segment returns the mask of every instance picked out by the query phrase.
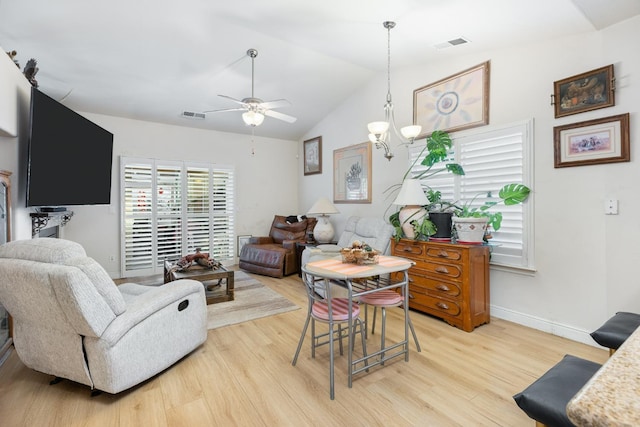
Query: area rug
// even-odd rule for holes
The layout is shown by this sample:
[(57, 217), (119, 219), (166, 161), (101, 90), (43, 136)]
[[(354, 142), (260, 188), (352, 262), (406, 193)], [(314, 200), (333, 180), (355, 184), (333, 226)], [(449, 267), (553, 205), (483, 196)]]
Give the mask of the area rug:
[(207, 306), (208, 315), (207, 324), (207, 329), (212, 329), (287, 312), (300, 308), (284, 297), (272, 290), (242, 271), (236, 271), (234, 274), (234, 290), (235, 296), (233, 301), (212, 304)]

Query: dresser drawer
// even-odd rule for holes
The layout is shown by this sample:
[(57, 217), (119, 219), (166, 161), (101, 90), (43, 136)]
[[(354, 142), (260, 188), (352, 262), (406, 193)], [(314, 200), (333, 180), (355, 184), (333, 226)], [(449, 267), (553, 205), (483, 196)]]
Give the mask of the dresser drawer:
[(458, 298), (461, 293), (461, 289), (460, 284), (446, 281), (435, 278), (412, 274), (409, 279), (409, 284), (410, 292), (425, 294), (430, 294), (436, 296), (446, 296), (450, 298)]
[(462, 281), (463, 271), (463, 266), (458, 264), (453, 264), (437, 263), (426, 261), (416, 261), (415, 266), (410, 269), (410, 274), (413, 275), (428, 276), (436, 279), (440, 279), (458, 281)]
[(462, 261), (462, 253), (463, 249), (459, 248), (455, 248), (439, 246), (427, 246), (425, 250), (426, 259), (442, 260), (455, 261)]
[(449, 317), (447, 316), (455, 317), (460, 315), (462, 310), (459, 304), (453, 301), (443, 299), (423, 294), (413, 293), (410, 290), (409, 306), (410, 308), (425, 312), (442, 317)]
[(393, 249), (393, 255), (417, 260), (423, 259), (425, 256), (425, 247), (420, 242), (410, 241), (401, 240), (401, 241), (392, 243)]

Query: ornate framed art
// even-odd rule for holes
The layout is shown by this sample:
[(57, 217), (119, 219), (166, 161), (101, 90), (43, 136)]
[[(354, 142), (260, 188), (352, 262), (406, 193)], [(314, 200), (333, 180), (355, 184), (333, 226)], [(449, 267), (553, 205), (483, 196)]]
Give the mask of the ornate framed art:
[(318, 174), (322, 173), (322, 136), (306, 140), (303, 142), (304, 151), (304, 175)]
[(553, 100), (556, 118), (602, 108), (613, 106), (615, 105), (614, 89), (614, 66), (612, 64), (607, 66), (596, 69), (577, 75), (573, 76), (554, 82), (554, 91)]
[(629, 112), (625, 114), (554, 127), (554, 168), (631, 161), (630, 160)]
[(335, 150), (334, 151), (333, 165), (334, 171), (334, 178), (333, 182), (334, 188), (334, 203), (371, 203), (371, 178), (372, 152), (371, 143), (367, 142)]
[(489, 124), (489, 98), (490, 60), (483, 63), (433, 83), (414, 90), (414, 124), (422, 126), (423, 133), (418, 138), (426, 137), (436, 130), (452, 132)]

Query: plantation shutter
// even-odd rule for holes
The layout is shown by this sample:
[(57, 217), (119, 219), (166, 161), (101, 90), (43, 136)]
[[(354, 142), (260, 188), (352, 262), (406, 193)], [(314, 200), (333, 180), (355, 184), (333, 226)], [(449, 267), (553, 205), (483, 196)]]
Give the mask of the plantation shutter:
[[(480, 206), (487, 201), (498, 200), (496, 192), (506, 184), (513, 183), (521, 183), (530, 187), (532, 180), (531, 154), (533, 135), (533, 121), (527, 121), (501, 127), (485, 127), (459, 133), (453, 136), (454, 148), (450, 159), (433, 167), (432, 171), (444, 168), (445, 163), (458, 162), (463, 168), (466, 174), (461, 176), (443, 172), (422, 180), (423, 187), (441, 191), (443, 200), (456, 201), (458, 205), (472, 200), (472, 206)], [(492, 232), (493, 237), (490, 241), (492, 252), (491, 260), (492, 264), (531, 269), (533, 265), (533, 199), (531, 195), (525, 204), (506, 206), (502, 203), (492, 209), (503, 213), (501, 229)], [(424, 144), (409, 149), (410, 165), (424, 146)], [(425, 168), (418, 163), (412, 169), (415, 175)]]
[(208, 168), (192, 167), (188, 167), (187, 172), (187, 252), (194, 253), (196, 248), (200, 248), (204, 252), (210, 252), (210, 218), (211, 208), (210, 185), (210, 172)]
[(226, 166), (127, 158), (123, 157), (121, 161), (122, 215), (122, 277), (157, 274), (162, 272), (164, 260), (174, 261), (188, 253), (194, 253), (197, 247), (221, 262), (234, 260), (235, 247), (234, 214), (234, 167)]
[(212, 200), (213, 209), (212, 216), (212, 240), (214, 243), (214, 247), (212, 251), (216, 259), (233, 259), (235, 255), (235, 236), (233, 232), (235, 229), (234, 214), (235, 186), (233, 169), (220, 167), (212, 172), (213, 176)]
[(157, 196), (156, 211), (156, 220), (157, 246), (156, 267), (163, 267), (164, 260), (175, 260), (181, 258), (183, 251), (182, 226), (182, 215), (183, 211), (182, 202), (182, 176), (181, 165), (178, 163), (169, 163), (163, 162), (156, 165), (156, 192)]
[(153, 165), (146, 162), (130, 159), (127, 163), (121, 162), (122, 211), (123, 247), (121, 261), (123, 270), (141, 273), (139, 275), (152, 274), (154, 270), (153, 261), (155, 257), (153, 250), (153, 190), (154, 184)]

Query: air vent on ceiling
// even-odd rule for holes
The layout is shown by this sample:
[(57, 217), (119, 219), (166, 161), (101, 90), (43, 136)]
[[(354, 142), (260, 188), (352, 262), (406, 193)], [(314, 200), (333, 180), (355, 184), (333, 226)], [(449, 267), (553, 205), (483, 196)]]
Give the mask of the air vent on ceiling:
[(442, 43), (436, 44), (434, 47), (439, 50), (455, 46), (464, 45), (462, 44), (470, 43), (470, 40), (467, 39), (463, 37), (459, 37)]
[(188, 111), (183, 111), (181, 115), (183, 117), (193, 119), (205, 119), (205, 115), (204, 113), (200, 113)]

